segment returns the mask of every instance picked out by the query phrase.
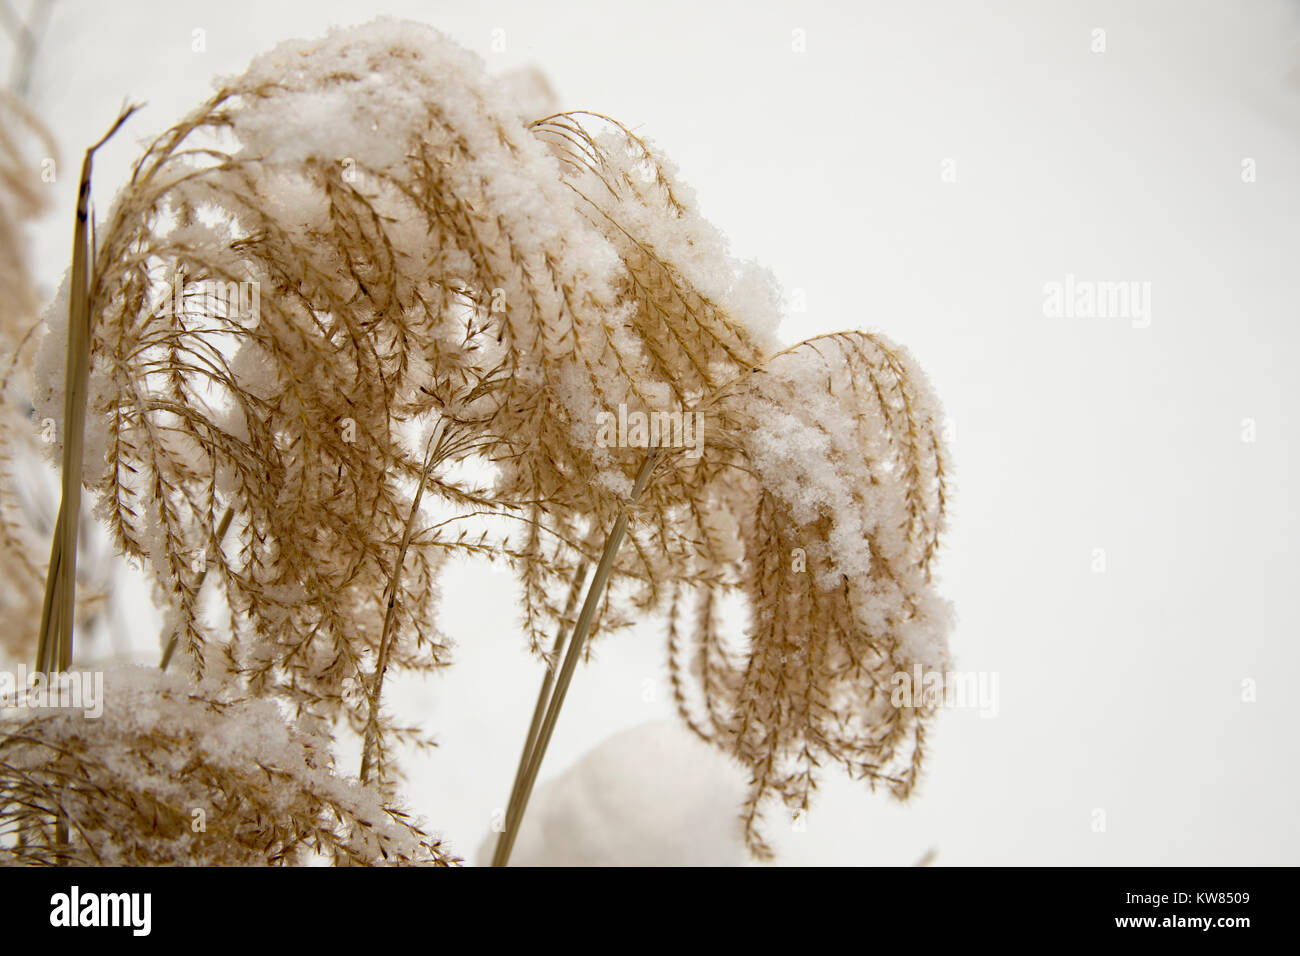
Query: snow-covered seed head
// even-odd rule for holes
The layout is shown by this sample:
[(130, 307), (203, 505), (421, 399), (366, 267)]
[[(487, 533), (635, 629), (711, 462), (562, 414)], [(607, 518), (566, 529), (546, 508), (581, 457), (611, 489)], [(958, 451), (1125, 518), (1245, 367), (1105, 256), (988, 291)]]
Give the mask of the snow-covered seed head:
[[(153, 668), (118, 668), (104, 674), (103, 714), (89, 718), (79, 710), (43, 709), (4, 717), (0, 730), (0, 862), (28, 864), (245, 866), (320, 861), (345, 865), (424, 864), (446, 865), (457, 861), (403, 812), (376, 793), (332, 772), (329, 736), (319, 727), (288, 723), (273, 701), (232, 698), (211, 684), (194, 687), (180, 675), (166, 675)], [(49, 820), (61, 820), (71, 839), (61, 840)]]
[[(906, 796), (919, 769), (926, 712), (892, 706), (879, 690), (894, 669), (946, 662), (946, 609), (931, 591), (930, 568), (942, 527), (945, 463), (934, 399), (914, 363), (880, 336), (846, 332), (778, 351), (779, 291), (768, 272), (734, 260), (668, 162), (651, 144), (604, 115), (577, 111), (521, 120), (522, 105), (475, 58), (427, 27), (384, 20), (268, 51), (147, 150), (98, 233), (90, 414), (103, 427), (86, 476), (121, 549), (151, 564), (172, 640), (193, 672), (373, 736), (384, 785), (389, 728), (377, 706), (384, 668), (428, 669), (445, 663), (446, 643), (435, 627), (437, 577), (447, 555), (485, 556), (509, 563), (521, 581), (525, 638), (536, 651), (574, 617), (565, 595), (627, 503), (648, 448), (600, 438), (610, 413), (697, 417), (697, 444), (666, 449), (636, 507), (591, 629), (595, 635), (666, 610), (678, 704), (696, 732), (743, 760), (753, 780), (745, 812), (751, 846), (761, 854), (760, 808), (771, 796), (802, 812), (825, 759)], [(745, 641), (726, 641), (718, 622), (729, 595), (748, 603)], [(36, 395), (37, 415), (56, 415), (61, 399), (50, 375)], [(204, 587), (223, 596), (229, 623), (200, 612)], [(549, 104), (550, 92), (525, 82), (530, 102)]]

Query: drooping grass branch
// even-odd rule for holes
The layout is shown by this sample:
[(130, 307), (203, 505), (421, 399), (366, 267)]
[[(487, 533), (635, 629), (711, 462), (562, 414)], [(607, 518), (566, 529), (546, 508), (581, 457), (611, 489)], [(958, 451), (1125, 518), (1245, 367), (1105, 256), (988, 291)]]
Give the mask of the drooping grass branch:
[[(80, 395), (89, 352), (92, 412), (103, 425), (104, 457), (86, 455), (87, 477), (120, 550), (150, 567), (172, 629), (163, 665), (181, 648), (195, 679), (214, 678), (362, 737), (362, 777), (386, 783), (381, 693), (388, 671), (427, 672), (446, 663), (435, 625), (442, 560), (453, 553), (507, 560), (523, 586), (525, 640), (536, 651), (558, 635), (522, 751), (495, 860), (507, 863), (578, 661), (595, 639), (662, 610), (669, 595), (699, 599), (695, 629), (673, 641), (694, 663), (674, 676), (677, 703), (694, 728), (749, 769), (752, 790), (742, 811), (751, 848), (761, 854), (760, 807), (776, 800), (802, 813), (822, 766), (834, 764), (903, 798), (918, 777), (927, 711), (880, 693), (894, 670), (945, 667), (947, 616), (929, 575), (943, 521), (946, 470), (936, 404), (915, 362), (878, 334), (824, 336), (783, 352), (775, 341), (780, 294), (767, 272), (734, 260), (659, 154), (625, 127), (597, 113), (557, 113), (529, 125), (480, 64), (429, 28), (385, 21), (275, 48), (157, 139), (140, 158), (109, 219), (93, 264), (88, 240), (73, 271), (67, 384), (40, 414), (64, 414), (64, 484), (80, 472)], [(655, 472), (659, 443), (602, 439), (604, 417), (677, 416), (708, 406), (708, 437)], [(69, 590), (75, 519), (61, 519), (54, 541), (39, 660), (52, 668), (70, 654)], [(434, 414), (458, 425), (438, 474), (403, 438)], [(726, 597), (744, 600), (750, 625), (728, 645), (717, 610)], [(472, 517), (520, 519), (522, 532), (477, 536), (458, 520)], [(568, 643), (569, 622), (597, 534), (610, 528)], [(453, 515), (414, 536), (421, 495)], [(203, 614), (200, 590), (216, 577), (230, 616)], [(214, 555), (200, 572), (189, 556)], [(647, 448), (646, 462), (618, 451)]]
[[(234, 515), (233, 507), (227, 507), (223, 513), (214, 536), (215, 547), (219, 549), (229, 529)], [(159, 669), (163, 671), (167, 670), (179, 642), (179, 635), (174, 629), (169, 637), (159, 664)], [(195, 589), (201, 588), (207, 576), (207, 565), (205, 560), (204, 569), (200, 574)]]
[(393, 566), (392, 575), (384, 596), (384, 617), (377, 657), (373, 675), (366, 689), (368, 701), (368, 717), (364, 734), (363, 753), (359, 776), (362, 783), (369, 783), (378, 757), (379, 743), (379, 714), (384, 680), (396, 623), (395, 611), (405, 560), (419, 512), (430, 470), (446, 455), (442, 444), (447, 434), (447, 417), (440, 417), (427, 444), (423, 467)]

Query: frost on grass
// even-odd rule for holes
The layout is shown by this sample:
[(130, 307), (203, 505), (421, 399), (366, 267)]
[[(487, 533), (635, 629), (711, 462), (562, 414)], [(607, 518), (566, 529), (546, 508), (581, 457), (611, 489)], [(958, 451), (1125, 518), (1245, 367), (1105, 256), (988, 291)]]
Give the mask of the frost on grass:
[[(147, 668), (123, 668), (106, 672), (103, 717), (87, 718), (78, 710), (11, 711), (0, 718), (0, 863), (115, 865), (264, 865), (322, 861), (336, 865), (445, 864), (455, 861), (402, 810), (386, 803), (376, 791), (332, 773), (329, 734), (304, 722), (290, 724), (273, 701), (231, 698), (220, 689)], [(47, 819), (62, 819), (74, 839), (64, 842), (52, 839)]]
[[(104, 443), (89, 447), (86, 479), (121, 550), (149, 564), (169, 625), (162, 638), (195, 679), (210, 679), (374, 739), (381, 790), (394, 781), (387, 741), (400, 736), (379, 702), (385, 669), (427, 670), (447, 663), (448, 643), (436, 627), (438, 573), (451, 555), (505, 561), (522, 582), (524, 637), (537, 654), (574, 619), (564, 597), (622, 511), (647, 450), (601, 447), (600, 416), (618, 411), (701, 414), (705, 427), (702, 457), (667, 449), (637, 505), (591, 631), (605, 635), (645, 614), (666, 612), (681, 712), (699, 735), (740, 759), (751, 778), (744, 812), (751, 849), (765, 852), (758, 819), (772, 798), (805, 810), (818, 766), (830, 760), (905, 797), (917, 778), (926, 712), (891, 707), (881, 691), (891, 669), (945, 661), (945, 613), (928, 577), (942, 524), (944, 465), (932, 395), (912, 361), (880, 336), (845, 332), (778, 353), (779, 291), (769, 272), (734, 259), (666, 157), (614, 119), (582, 111), (521, 118), (552, 99), (536, 78), (490, 79), (477, 59), (425, 26), (383, 20), (272, 49), (147, 148), (97, 233), (89, 419)], [(751, 618), (742, 642), (719, 632), (718, 602), (740, 595)], [(47, 367), (55, 366), (62, 309), (48, 314)], [(37, 404), (53, 411), (62, 399), (52, 372), (39, 386)], [(206, 593), (221, 598), (223, 614), (201, 614)]]

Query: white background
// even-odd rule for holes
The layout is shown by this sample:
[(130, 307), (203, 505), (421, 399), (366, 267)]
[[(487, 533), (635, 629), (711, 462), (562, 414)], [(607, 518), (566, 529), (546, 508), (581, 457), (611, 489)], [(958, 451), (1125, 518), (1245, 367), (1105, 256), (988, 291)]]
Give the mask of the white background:
[[(1300, 645), (1292, 602), (1300, 576), (1295, 499), (1300, 192), (1300, 7), (1279, 2), (1003, 3), (515, 3), (58, 0), (30, 97), (63, 149), (56, 208), (34, 236), (35, 264), (47, 288), (62, 274), (70, 243), (76, 162), (128, 97), (149, 106), (98, 158), (95, 189), (102, 210), (144, 143), (209, 94), (213, 75), (238, 73), (263, 48), (382, 12), (428, 22), (483, 56), (493, 72), (532, 63), (547, 71), (563, 106), (613, 114), (666, 151), (739, 256), (759, 259), (807, 303), (781, 327), (787, 342), (850, 326), (880, 330), (910, 347), (929, 373), (951, 419), (955, 472), (952, 522), (939, 572), (960, 619), (951, 643), (960, 669), (998, 673), (999, 715), (948, 710), (936, 721), (926, 780), (904, 808), (829, 771), (804, 832), (772, 826), (783, 863), (907, 864), (936, 847), (938, 864), (1300, 864), (1296, 724)], [(506, 575), (464, 565), (448, 575), (444, 628), (458, 643), (456, 666), (423, 685), (399, 690), (405, 708), (434, 728), (442, 748), (414, 764), (408, 799), (463, 854), (472, 855), (508, 789), (539, 675), (517, 632), (515, 594)], [(613, 731), (669, 715), (660, 627), (651, 624), (597, 646), (597, 662), (578, 673), (542, 775), (558, 773)], [(1150, 282), (1152, 320), (1045, 318), (1043, 285), (1070, 274), (1089, 280)], [(156, 625), (126, 600), (119, 632), (152, 660)], [(206, 30), (206, 52), (192, 52), (193, 30)], [(1244, 158), (1255, 160), (1256, 182), (1241, 181)], [(1245, 679), (1257, 681), (1257, 702), (1242, 701)], [(1106, 52), (1092, 52), (1096, 28), (1105, 30)], [(1243, 441), (1243, 419), (1254, 420), (1256, 441)], [(792, 50), (795, 29), (805, 31), (806, 52)], [(505, 51), (492, 51), (493, 30), (504, 30)]]

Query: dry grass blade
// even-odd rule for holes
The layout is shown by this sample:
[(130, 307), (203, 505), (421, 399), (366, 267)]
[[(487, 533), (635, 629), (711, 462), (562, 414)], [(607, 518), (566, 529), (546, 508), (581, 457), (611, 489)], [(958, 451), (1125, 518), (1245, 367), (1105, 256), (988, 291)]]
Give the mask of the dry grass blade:
[(80, 175), (72, 256), (65, 389), (61, 500), (48, 569), (35, 668), (44, 672), (63, 671), (70, 667), (75, 623), (76, 557), (81, 494), (85, 418), (91, 335), (89, 300), (94, 268), (94, 251), (91, 188), (94, 153), (112, 137), (139, 107), (126, 107), (106, 134), (86, 151)]

